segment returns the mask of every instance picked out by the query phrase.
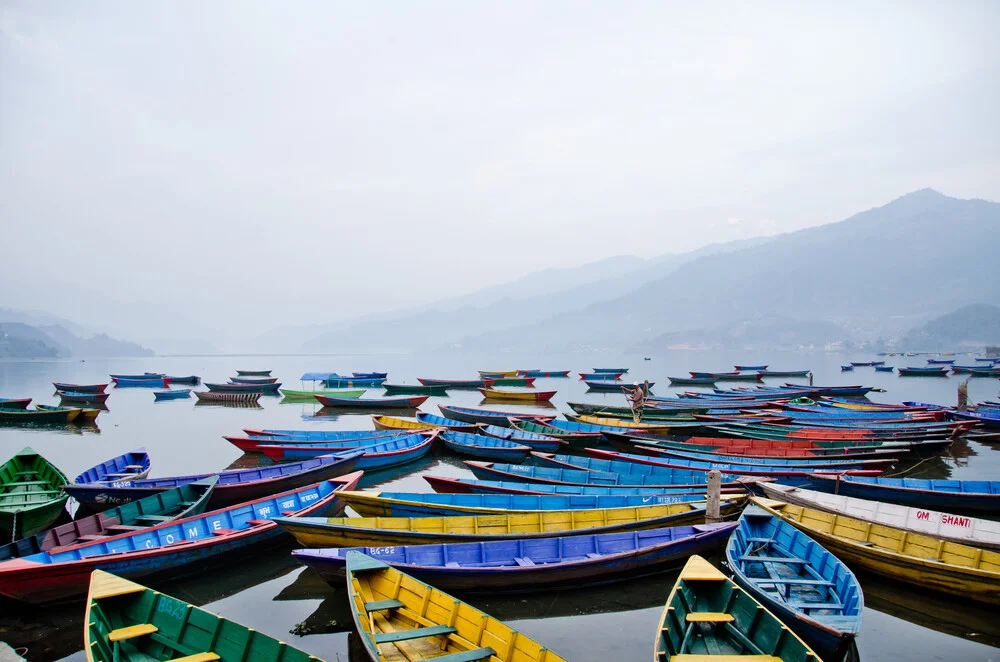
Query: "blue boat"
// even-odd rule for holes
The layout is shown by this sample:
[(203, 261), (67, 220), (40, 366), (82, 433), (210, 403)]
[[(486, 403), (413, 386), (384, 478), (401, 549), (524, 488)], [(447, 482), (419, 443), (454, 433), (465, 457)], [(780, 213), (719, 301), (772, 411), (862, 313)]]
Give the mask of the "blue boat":
[(495, 514), (517, 511), (526, 512), (620, 508), (688, 502), (705, 502), (705, 492), (668, 495), (566, 495), (558, 494), (542, 495), (483, 493), (479, 494), (459, 493), (372, 492), (352, 492), (344, 497), (347, 502), (360, 516), (432, 517)]
[(343, 388), (370, 387), (377, 387), (382, 385), (387, 379), (383, 377), (351, 377), (335, 375), (324, 380), (325, 386), (332, 389)]
[(91, 512), (98, 512), (112, 506), (131, 502), (167, 490), (217, 475), (218, 479), (208, 507), (219, 508), (259, 498), (276, 492), (335, 478), (352, 471), (363, 453), (359, 451), (329, 455), (305, 461), (244, 469), (236, 469), (204, 474), (163, 478), (150, 478), (115, 484), (99, 482), (67, 485), (63, 490)]
[(115, 386), (119, 388), (128, 387), (164, 388), (165, 388), (169, 381), (159, 377), (157, 378), (134, 379), (122, 378), (114, 378)]
[(581, 379), (587, 381), (620, 381), (621, 373), (592, 372), (594, 373), (579, 373)]
[(151, 470), (151, 460), (145, 448), (139, 448), (106, 461), (88, 469), (76, 476), (73, 483), (80, 484), (99, 482), (118, 483), (145, 478)]
[(445, 417), (465, 422), (490, 424), (505, 427), (510, 427), (509, 418), (523, 418), (550, 421), (556, 416), (519, 411), (506, 411), (446, 405), (438, 405), (439, 409)]
[[(424, 478), (436, 492), (450, 494), (498, 494), (578, 495), (600, 496), (604, 495), (621, 496), (641, 496), (650, 499), (649, 504), (656, 503), (652, 498), (659, 497), (675, 498), (682, 495), (697, 495), (704, 499), (705, 486), (689, 487), (652, 487), (555, 484), (472, 479), (466, 478), (451, 478), (438, 476), (424, 475)], [(741, 486), (737, 491), (744, 491)]]
[[(469, 461), (464, 462), (476, 477), (485, 480), (499, 480), (592, 486), (667, 487), (690, 487), (704, 489), (707, 484), (707, 472), (674, 470), (625, 462), (611, 462), (595, 460), (591, 458), (578, 458), (590, 465), (602, 464), (611, 470), (586, 469), (582, 468), (572, 469), (561, 466), (535, 466)], [(753, 480), (736, 475), (722, 474), (723, 485), (727, 487), (741, 487), (749, 485)]]
[(983, 407), (981, 411), (976, 412), (960, 411), (956, 410), (949, 413), (953, 419), (960, 420), (974, 421), (980, 423), (987, 429), (1000, 429), (1000, 414), (996, 413), (996, 408)]
[(955, 363), (955, 359), (927, 359), (927, 363), (933, 365), (951, 365)]
[(452, 431), (444, 431), (440, 436), (446, 447), (458, 454), (477, 458), (495, 460), (504, 462), (521, 463), (531, 451), (530, 447), (507, 440), (488, 436)]
[(156, 401), (167, 400), (186, 399), (190, 398), (191, 389), (176, 389), (178, 390), (158, 391), (154, 391), (154, 397)]
[(880, 501), (946, 512), (996, 518), (1000, 513), (1000, 481), (899, 478), (813, 475), (811, 480), (813, 490), (876, 501)]
[(357, 378), (386, 379), (388, 374), (387, 372), (352, 372), (352, 377)]
[(0, 564), (0, 594), (24, 602), (40, 604), (80, 597), (86, 594), (91, 572), (97, 568), (130, 579), (159, 575), (172, 579), (203, 570), (207, 562), (238, 557), (269, 543), (285, 532), (271, 520), (280, 515), (313, 516), (336, 514), (343, 509), (343, 503), (337, 496), (338, 491), (355, 488), (363, 472), (356, 472), (335, 481), (324, 481), (221, 509), (129, 533), (75, 545), (60, 551), (42, 552)]
[(346, 555), (348, 551), (360, 551), (400, 569), (417, 578), (443, 590), (470, 592), (513, 592), (576, 587), (624, 580), (663, 572), (701, 550), (708, 551), (719, 548), (735, 527), (735, 522), (661, 528), (630, 532), (462, 543), (300, 550), (293, 551), (293, 557), (317, 572), (339, 590), (346, 580)]
[(122, 379), (135, 381), (138, 380), (152, 380), (163, 379), (166, 375), (162, 373), (146, 373), (136, 375), (112, 374), (109, 376), (114, 380)]
[(745, 509), (726, 546), (726, 556), (734, 581), (786, 624), (825, 660), (843, 660), (860, 629), (864, 602), (862, 590), (851, 570), (835, 556), (800, 530), (752, 504)]
[(421, 423), (437, 427), (443, 427), (462, 432), (475, 432), (477, 428), (476, 424), (459, 421), (428, 413), (418, 411), (415, 418)]
[(629, 372), (629, 368), (593, 368), (593, 373), (603, 373), (626, 374)]
[[(599, 391), (620, 392), (623, 385), (617, 382), (606, 380), (584, 380), (586, 385), (590, 390)], [(648, 386), (651, 390), (656, 382), (648, 382)]]
[(282, 385), (280, 382), (268, 383), (207, 383), (206, 381), (205, 386), (210, 392), (235, 393), (269, 393), (276, 394)]
[(826, 457), (752, 457), (744, 455), (729, 455), (711, 452), (701, 452), (664, 447), (656, 450), (652, 457), (674, 458), (699, 462), (720, 462), (732, 465), (745, 465), (749, 468), (763, 466), (780, 467), (807, 470), (828, 470), (878, 468), (887, 468), (899, 460), (895, 458), (888, 458), (869, 454), (863, 457), (839, 458), (835, 455)]
[(949, 368), (939, 366), (919, 367), (911, 367), (902, 367), (898, 368), (899, 374), (903, 376), (947, 376), (949, 373)]
[(567, 442), (545, 435), (502, 426), (481, 424), (477, 427), (482, 434), (502, 439), (507, 439), (528, 446), (534, 450), (545, 452), (556, 452), (568, 446)]
[(855, 366), (851, 365), (842, 365), (840, 368), (842, 372), (849, 371), (853, 371)]
[(567, 378), (570, 370), (558, 371), (549, 371), (537, 369), (526, 369), (524, 370), (518, 370), (518, 374), (523, 377), (548, 378)]
[(408, 433), (404, 430), (325, 430), (321, 431), (315, 430), (297, 430), (291, 429), (283, 430), (275, 429), (259, 430), (245, 429), (244, 431), (249, 438), (266, 439), (274, 443), (281, 443), (285, 440), (292, 441), (339, 441), (366, 438), (399, 436)]
[[(357, 468), (369, 471), (379, 470), (412, 462), (426, 455), (431, 449), (440, 432), (430, 432), (402, 435), (360, 447), (354, 446), (362, 455), (357, 462)], [(306, 458), (316, 458), (325, 454), (340, 452), (340, 447), (321, 444), (301, 445), (286, 444), (280, 445), (260, 446), (259, 450), (272, 460), (279, 461), (300, 460)]]
[(895, 368), (893, 366), (879, 365), (875, 365), (874, 368), (876, 372), (883, 372), (890, 373), (894, 372)]

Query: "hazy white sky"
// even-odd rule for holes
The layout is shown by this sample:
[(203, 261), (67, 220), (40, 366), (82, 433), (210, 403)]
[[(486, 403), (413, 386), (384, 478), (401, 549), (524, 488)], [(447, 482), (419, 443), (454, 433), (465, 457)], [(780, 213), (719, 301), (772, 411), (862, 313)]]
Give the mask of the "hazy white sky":
[(953, 196), (1000, 199), (999, 4), (992, 2), (865, 3), (457, 2), (414, 3), (250, 2), (0, 2), (0, 278), (5, 284), (0, 305), (41, 308), (136, 333), (213, 333), (239, 320), (270, 318), (276, 323), (321, 322), (474, 290), (535, 269), (627, 253), (652, 256), (722, 241), (830, 222), (928, 185)]

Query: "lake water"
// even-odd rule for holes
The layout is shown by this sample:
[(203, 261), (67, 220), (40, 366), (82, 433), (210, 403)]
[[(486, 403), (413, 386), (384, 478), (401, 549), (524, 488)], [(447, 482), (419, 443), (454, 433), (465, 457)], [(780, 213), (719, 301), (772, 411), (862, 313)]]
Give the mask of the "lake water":
[[(536, 388), (559, 391), (553, 402), (561, 412), (566, 401), (624, 403), (621, 394), (590, 394), (575, 373), (603, 366), (630, 366), (629, 379), (657, 381), (656, 394), (670, 394), (667, 377), (693, 370), (723, 371), (735, 364), (769, 363), (773, 369), (813, 369), (816, 384), (866, 384), (886, 390), (869, 396), (875, 402), (912, 400), (954, 405), (959, 377), (938, 378), (902, 377), (862, 367), (843, 374), (838, 366), (851, 360), (871, 360), (874, 356), (818, 353), (744, 353), (677, 351), (644, 362), (643, 357), (605, 353), (534, 356), (450, 354), (429, 355), (160, 357), (143, 359), (0, 362), (0, 397), (31, 397), (40, 403), (59, 404), (50, 382), (95, 383), (108, 381), (108, 374), (154, 371), (177, 375), (197, 374), (207, 381), (223, 382), (238, 369), (268, 369), (288, 387), (301, 388), (297, 378), (306, 371), (388, 371), (391, 383), (416, 383), (416, 377), (474, 378), (478, 369), (502, 370), (519, 368), (572, 369), (572, 379), (538, 379)], [(367, 414), (314, 419), (318, 404), (282, 404), (279, 398), (263, 397), (259, 409), (195, 406), (195, 399), (155, 403), (150, 389), (109, 389), (112, 394), (94, 429), (70, 432), (50, 429), (0, 428), (0, 457), (5, 458), (29, 445), (59, 466), (70, 478), (94, 464), (142, 445), (151, 453), (154, 476), (209, 472), (229, 467), (242, 455), (221, 437), (248, 428), (366, 429), (373, 427)], [(235, 562), (208, 575), (156, 583), (158, 589), (283, 640), (327, 661), (367, 660), (352, 631), (345, 590), (332, 588), (291, 560), (288, 546)], [(676, 576), (669, 574), (609, 586), (514, 596), (464, 596), (468, 601), (548, 646), (570, 661), (649, 660), (663, 603)], [(1000, 659), (1000, 624), (993, 613), (861, 575), (867, 606), (857, 648), (863, 661)], [(1, 604), (0, 637), (14, 647), (27, 647), (29, 660), (81, 659), (83, 605), (38, 610)], [(949, 454), (917, 464), (908, 476), (995, 479), (1000, 475), (1000, 448), (973, 442), (955, 446)], [(408, 491), (429, 491), (422, 474), (471, 477), (459, 458), (441, 454), (364, 484)], [(421, 409), (437, 413), (437, 404), (480, 405), (478, 391), (454, 391), (448, 398), (431, 398)], [(973, 379), (969, 388), (972, 401), (997, 398), (997, 379)], [(924, 357), (885, 357), (890, 365), (924, 365)], [(957, 357), (959, 363), (972, 363), (971, 358)]]

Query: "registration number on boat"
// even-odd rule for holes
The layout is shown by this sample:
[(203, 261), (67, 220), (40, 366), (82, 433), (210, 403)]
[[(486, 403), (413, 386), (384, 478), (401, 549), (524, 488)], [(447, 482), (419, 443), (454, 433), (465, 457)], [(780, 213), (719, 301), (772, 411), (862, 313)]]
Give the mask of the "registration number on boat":
[(395, 554), (397, 548), (393, 547), (369, 547), (367, 551), (369, 555), (377, 556), (382, 555), (390, 555)]

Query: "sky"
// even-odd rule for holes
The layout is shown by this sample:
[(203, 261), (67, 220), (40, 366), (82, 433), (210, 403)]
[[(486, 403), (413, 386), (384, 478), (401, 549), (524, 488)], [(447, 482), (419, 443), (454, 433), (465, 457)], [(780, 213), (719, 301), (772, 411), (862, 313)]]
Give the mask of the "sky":
[(1000, 5), (992, 2), (824, 3), (456, 2), (0, 2), (0, 277), (5, 283), (0, 306), (40, 308), (133, 337), (263, 332), (281, 324), (325, 323), (475, 291), (542, 268), (572, 266), (615, 255), (659, 256), (718, 242), (784, 232), (839, 220), (926, 186), (956, 197), (1000, 200), (1000, 48), (993, 32), (1000, 21)]

